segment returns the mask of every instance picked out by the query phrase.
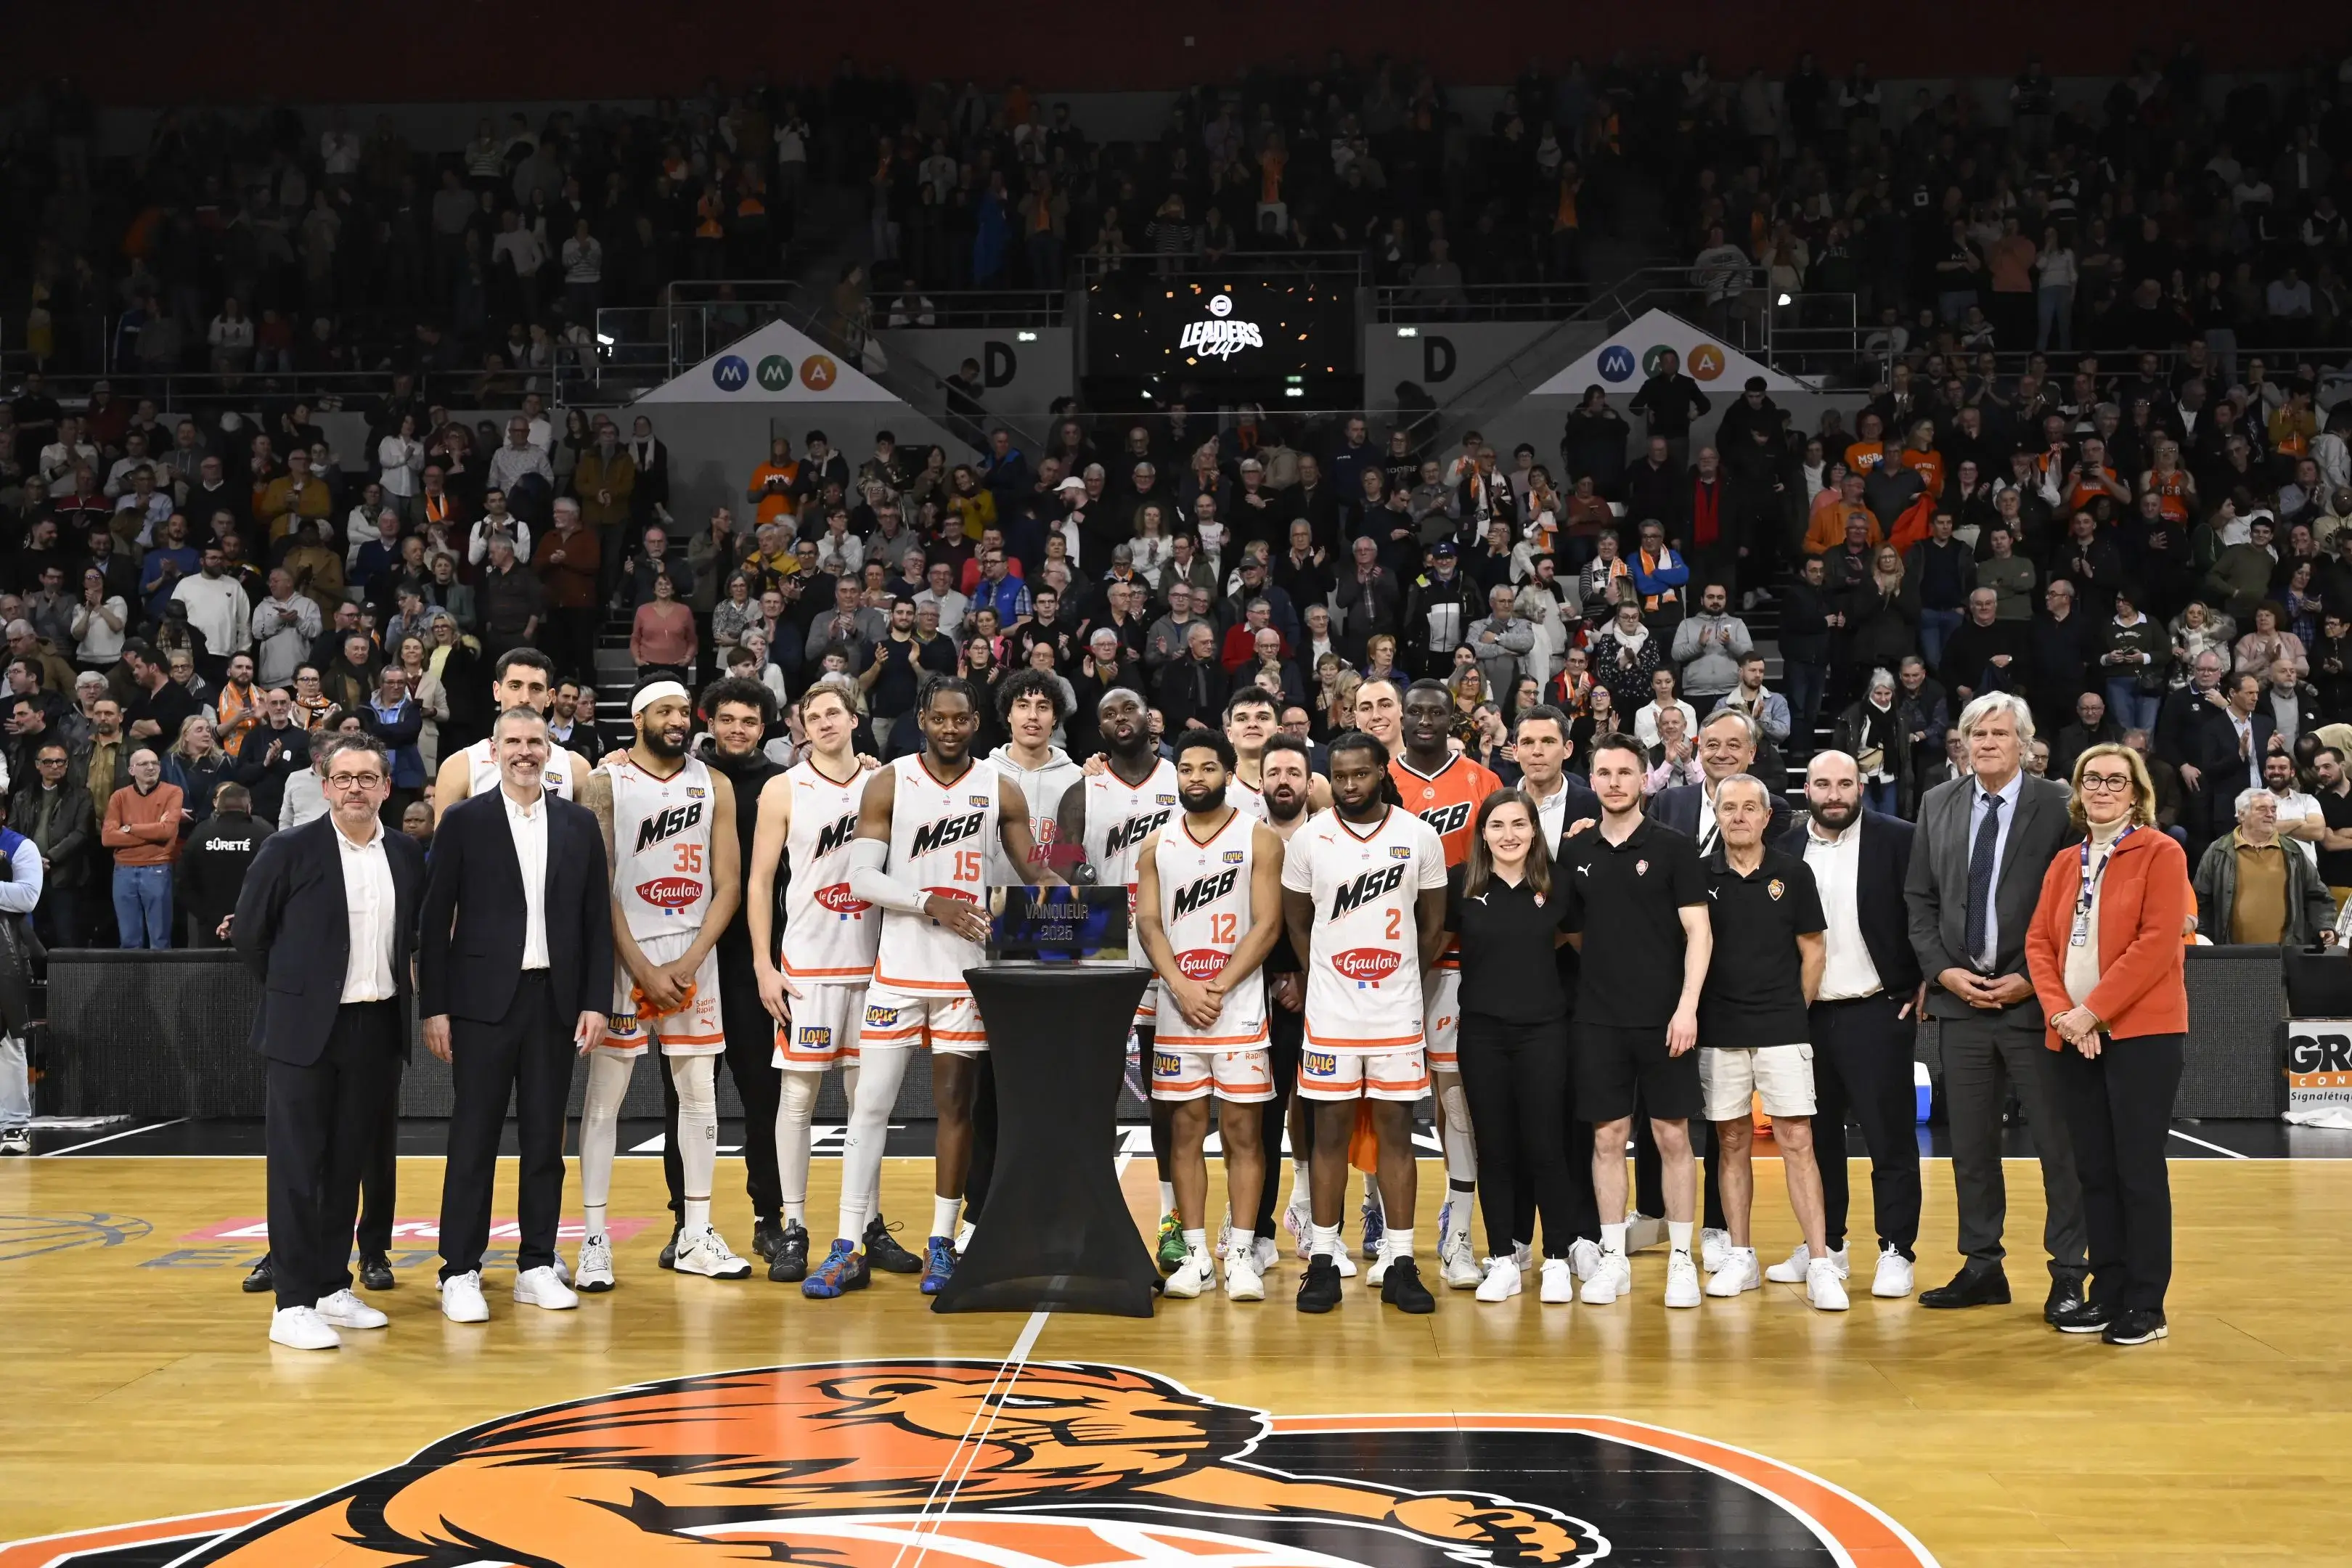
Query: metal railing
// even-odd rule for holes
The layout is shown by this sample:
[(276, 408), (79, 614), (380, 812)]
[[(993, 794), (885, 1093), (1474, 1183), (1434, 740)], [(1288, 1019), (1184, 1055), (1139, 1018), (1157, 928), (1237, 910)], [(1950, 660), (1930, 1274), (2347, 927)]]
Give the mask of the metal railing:
[(1162, 255), (1140, 250), (1112, 258), (1087, 253), (1075, 258), (1074, 272), (1079, 288), (1092, 289), (1113, 279), (1234, 278), (1306, 273), (1362, 280), (1367, 258), (1361, 250), (1276, 248), (1228, 251), (1213, 258), (1196, 254)]
[(1450, 321), (1559, 321), (1575, 316), (1591, 303), (1597, 292), (1590, 282), (1554, 281), (1464, 285), (1442, 289), (1418, 284), (1381, 285), (1374, 290), (1373, 321), (1383, 323), (1437, 323)]

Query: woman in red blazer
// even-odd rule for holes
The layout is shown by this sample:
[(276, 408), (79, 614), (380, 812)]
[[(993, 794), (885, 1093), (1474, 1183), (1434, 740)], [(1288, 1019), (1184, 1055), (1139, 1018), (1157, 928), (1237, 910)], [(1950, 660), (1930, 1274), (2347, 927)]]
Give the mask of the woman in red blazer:
[(2180, 933), (2193, 904), (2185, 853), (2156, 823), (2156, 793), (2140, 756), (2121, 744), (2088, 748), (2075, 763), (2071, 814), (2084, 840), (2059, 853), (2048, 869), (2025, 947), (2030, 973), (2048, 1022), (2048, 1046), (2059, 1052), (2058, 1075), (2082, 1188), (2093, 1279), (2086, 1297), (2053, 1321), (2063, 1332), (2100, 1333), (2108, 1344), (2138, 1344), (2167, 1336), (2163, 1302), (2171, 1270), (2171, 1205), (2165, 1151), (2189, 1019)]

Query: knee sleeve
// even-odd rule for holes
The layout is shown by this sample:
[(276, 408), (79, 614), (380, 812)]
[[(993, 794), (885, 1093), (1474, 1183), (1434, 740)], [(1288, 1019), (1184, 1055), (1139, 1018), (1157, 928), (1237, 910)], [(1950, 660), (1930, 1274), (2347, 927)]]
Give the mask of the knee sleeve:
[(1472, 1133), (1473, 1126), (1465, 1089), (1457, 1082), (1445, 1088), (1439, 1097), (1445, 1125), (1450, 1131), (1465, 1135)]
[(682, 1194), (688, 1201), (706, 1201), (710, 1197), (716, 1162), (717, 1114), (714, 1056), (668, 1058), (668, 1066), (678, 1100), (677, 1131)]
[(716, 1121), (715, 1069), (717, 1058), (712, 1055), (674, 1057), (667, 1058), (670, 1074), (677, 1091), (681, 1121), (688, 1117)]

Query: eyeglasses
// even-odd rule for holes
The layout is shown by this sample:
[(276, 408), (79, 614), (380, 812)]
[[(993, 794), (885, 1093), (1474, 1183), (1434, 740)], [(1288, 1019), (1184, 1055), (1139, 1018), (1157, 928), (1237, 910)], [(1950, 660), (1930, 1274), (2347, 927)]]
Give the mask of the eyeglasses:
[(2085, 773), (2078, 780), (2079, 787), (2085, 793), (2122, 793), (2133, 788), (2133, 781), (2127, 773), (2116, 775)]
[(348, 790), (356, 789), (372, 789), (385, 783), (385, 775), (380, 773), (372, 772), (363, 773), (328, 774), (325, 783), (327, 787)]

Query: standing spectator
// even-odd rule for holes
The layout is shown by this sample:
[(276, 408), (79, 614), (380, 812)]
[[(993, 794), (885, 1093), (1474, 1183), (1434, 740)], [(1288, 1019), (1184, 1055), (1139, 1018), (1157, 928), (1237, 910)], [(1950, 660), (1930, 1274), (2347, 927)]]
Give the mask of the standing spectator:
[(539, 577), (519, 564), (514, 537), (500, 531), (490, 540), (488, 565), (477, 583), (483, 661), (490, 664), (516, 647), (535, 645), (546, 608), (546, 592)]
[(2236, 827), (2217, 837), (2202, 854), (2194, 879), (2199, 931), (2212, 942), (2302, 947), (2335, 939), (2334, 906), (2311, 857), (2291, 848), (2279, 833), (2277, 797), (2266, 787), (2243, 790), (2235, 800)]
[(544, 592), (549, 626), (545, 645), (562, 672), (585, 676), (593, 674), (596, 633), (602, 609), (599, 588), (602, 562), (601, 542), (595, 530), (585, 526), (581, 501), (567, 496), (553, 502), (553, 526), (540, 536), (532, 563)]
[[(335, 727), (324, 726), (307, 731), (299, 750), (307, 765), (289, 774), (284, 781), (280, 804), (275, 820), (279, 831), (290, 830), (326, 815), (331, 804), (326, 797), (325, 769), (331, 750), (341, 737), (340, 720)], [(355, 733), (359, 721), (355, 715), (352, 718)]]
[(654, 597), (637, 607), (633, 620), (629, 646), (640, 681), (652, 679), (656, 671), (674, 674), (683, 681), (692, 681), (698, 644), (697, 631), (692, 612), (678, 598), (671, 577), (666, 572), (654, 578)]
[(410, 689), (408, 673), (399, 663), (388, 661), (378, 673), (376, 689), (358, 710), (364, 732), (373, 736), (390, 758), (392, 792), (384, 809), (387, 826), (396, 826), (407, 803), (420, 796), (430, 776), (422, 752), (421, 742), (425, 718), (424, 708)]
[(112, 895), (122, 949), (167, 949), (172, 946), (172, 865), (176, 854), (183, 805), (182, 791), (163, 782), (161, 758), (154, 750), (134, 751), (129, 762), (130, 783), (113, 792), (105, 809), (100, 842), (114, 854)]
[(1690, 376), (1683, 374), (1678, 353), (1670, 349), (1659, 351), (1655, 369), (1629, 402), (1627, 410), (1645, 416), (1647, 435), (1654, 440), (1664, 439), (1673, 473), (1678, 477), (1689, 460), (1689, 431), (1695, 418), (1710, 411), (1712, 405)]
[(205, 651), (196, 658), (196, 669), (209, 684), (217, 687), (225, 679), (228, 657), (249, 649), (251, 603), (238, 581), (225, 574), (226, 557), (218, 542), (211, 542), (201, 551), (199, 575), (179, 579), (172, 592), (172, 600), (185, 606), (190, 628), (201, 636)]
[(1698, 613), (1682, 621), (1675, 629), (1672, 656), (1680, 669), (1683, 690), (1698, 710), (1710, 710), (1717, 700), (1738, 686), (1740, 663), (1752, 649), (1752, 639), (1744, 622), (1728, 612), (1730, 594), (1722, 582), (1709, 582), (1700, 591)]
[(1978, 584), (1977, 565), (1968, 547), (1954, 539), (1955, 518), (1950, 510), (1939, 508), (1931, 519), (1928, 537), (1913, 547), (1904, 565), (1906, 595), (1917, 613), (1919, 650), (1929, 668), (1939, 667), (1945, 644), (1966, 618), (1966, 603)]
[(289, 684), (324, 630), (319, 606), (313, 600), (296, 592), (295, 580), (282, 567), (269, 573), (268, 596), (251, 611), (247, 627), (257, 655), (257, 682), (265, 689)]
[(189, 946), (202, 949), (226, 945), (218, 930), (234, 910), (246, 877), (261, 845), (274, 829), (254, 816), (252, 793), (243, 784), (232, 781), (217, 784), (211, 800), (212, 814), (184, 847), (175, 872), (175, 899), (188, 918)]
[(81, 905), (88, 877), (90, 839), (96, 828), (96, 815), (87, 790), (70, 775), (70, 748), (60, 739), (43, 741), (34, 755), (32, 776), (20, 784), (11, 806), (9, 826), (30, 840), (39, 858), (44, 891), (34, 911), (34, 929), (45, 945), (53, 948), (81, 945), (84, 936)]
[(1525, 668), (1526, 659), (1535, 647), (1535, 624), (1514, 615), (1517, 595), (1507, 584), (1497, 584), (1487, 592), (1489, 615), (1470, 624), (1464, 634), (1464, 644), (1475, 653), (1489, 691), (1509, 692)]
[(239, 765), (236, 778), (250, 791), (254, 814), (264, 822), (277, 822), (289, 778), (309, 767), (309, 731), (296, 714), (292, 692), (285, 685), (268, 687), (262, 696), (263, 721), (247, 737), (238, 752)]
[(1962, 710), (1958, 726), (1971, 772), (1928, 793), (1922, 804), (1906, 890), (1912, 942), (1929, 986), (1927, 1006), (1940, 1023), (1963, 1268), (1949, 1283), (1921, 1293), (1923, 1307), (1951, 1309), (2009, 1301), (2001, 1237), (2007, 1213), (2001, 1122), (2011, 1087), (2026, 1108), (2042, 1167), (2046, 1205), (2044, 1237), (2053, 1283), (2043, 1311), (2053, 1321), (2081, 1300), (2084, 1262), (2080, 1190), (2032, 981), (2025, 971), (2025, 947), (2044, 871), (2072, 835), (2064, 789), (2057, 782), (2025, 776), (2024, 754), (2034, 735), (2032, 716), (2020, 697), (2000, 691), (1979, 697)]

